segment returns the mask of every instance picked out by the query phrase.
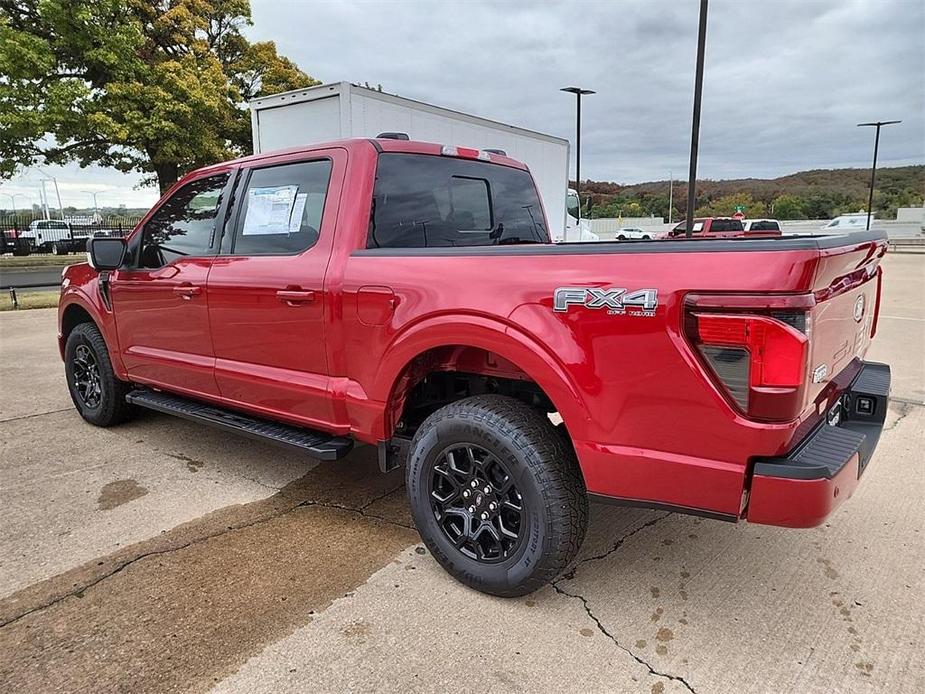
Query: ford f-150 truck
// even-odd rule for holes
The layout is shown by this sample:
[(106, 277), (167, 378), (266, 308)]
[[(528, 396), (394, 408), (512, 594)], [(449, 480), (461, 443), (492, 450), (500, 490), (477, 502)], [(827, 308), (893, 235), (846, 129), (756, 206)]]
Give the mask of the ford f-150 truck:
[(557, 576), (576, 555), (586, 528), (589, 497), (723, 519), (801, 528), (820, 524), (854, 491), (878, 441), (888, 403), (890, 367), (863, 361), (876, 329), (886, 238), (878, 232), (840, 236), (623, 241), (619, 243), (553, 244), (534, 182), (525, 166), (497, 152), (385, 138), (348, 140), (248, 157), (195, 171), (176, 184), (126, 238), (92, 238), (89, 262), (65, 270), (59, 312), (59, 341), (72, 400), (84, 420), (99, 426), (115, 425), (143, 406), (298, 449), (323, 460), (341, 460), (356, 442), (376, 446), (384, 472), (403, 465), (412, 513), (425, 544), (451, 575), (480, 590), (506, 597), (528, 593)]

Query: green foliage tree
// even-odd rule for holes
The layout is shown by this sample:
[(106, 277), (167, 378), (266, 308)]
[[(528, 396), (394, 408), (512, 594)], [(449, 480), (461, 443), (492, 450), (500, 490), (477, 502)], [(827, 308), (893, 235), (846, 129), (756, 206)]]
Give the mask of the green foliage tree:
[(777, 219), (793, 220), (806, 219), (803, 201), (799, 196), (788, 194), (784, 194), (775, 198), (772, 203), (773, 214)]
[(44, 161), (55, 165), (73, 161), (150, 174), (163, 192), (188, 170), (251, 151), (250, 118), (245, 102), (260, 95), (309, 86), (319, 83), (278, 53), (273, 42), (249, 43), (241, 31), (252, 22), (248, 0), (0, 0), (0, 143), (0, 177), (10, 177), (21, 167)]

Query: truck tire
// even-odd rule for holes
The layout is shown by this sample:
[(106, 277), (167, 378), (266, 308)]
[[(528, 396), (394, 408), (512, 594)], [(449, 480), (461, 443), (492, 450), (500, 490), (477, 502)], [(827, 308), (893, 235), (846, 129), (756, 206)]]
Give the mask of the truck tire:
[(480, 395), (457, 401), (436, 411), (421, 425), (413, 439), (406, 472), (406, 481), (414, 522), (430, 552), (449, 574), (467, 586), (496, 596), (513, 597), (528, 594), (556, 578), (576, 556), (585, 534), (588, 517), (587, 493), (573, 449), (544, 415), (516, 399), (495, 395)]
[(69, 251), (67, 247), (60, 243), (56, 242), (52, 244), (52, 251), (54, 255), (59, 256), (67, 255)]
[(81, 323), (74, 328), (68, 336), (65, 348), (65, 369), (68, 388), (73, 402), (82, 418), (95, 426), (106, 427), (121, 423), (130, 417), (134, 408), (126, 402), (125, 396), (131, 389), (131, 385), (115, 377), (105, 342), (98, 328), (93, 323)]

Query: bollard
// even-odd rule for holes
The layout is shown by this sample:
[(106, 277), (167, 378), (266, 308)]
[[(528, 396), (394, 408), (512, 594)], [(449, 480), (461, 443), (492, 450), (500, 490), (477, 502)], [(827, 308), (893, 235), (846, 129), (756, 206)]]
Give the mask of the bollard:
[(9, 290), (10, 297), (12, 304), (12, 309), (18, 309), (18, 304), (16, 292), (14, 287), (10, 287)]

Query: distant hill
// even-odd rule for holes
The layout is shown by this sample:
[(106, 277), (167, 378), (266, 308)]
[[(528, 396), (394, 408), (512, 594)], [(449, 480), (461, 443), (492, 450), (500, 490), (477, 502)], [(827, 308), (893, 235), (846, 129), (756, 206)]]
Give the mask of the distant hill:
[[(820, 169), (796, 173), (772, 179), (697, 180), (697, 214), (732, 214), (737, 206), (747, 207), (746, 213), (753, 217), (772, 213), (779, 218), (829, 218), (843, 213), (867, 208), (870, 169)], [(582, 198), (590, 192), (592, 200), (592, 216), (621, 216), (667, 216), (669, 182), (665, 180), (626, 185), (610, 182), (581, 182)], [(873, 210), (882, 218), (893, 218), (897, 207), (922, 205), (925, 194), (925, 165), (878, 168)], [(686, 208), (687, 181), (675, 181), (673, 206), (675, 219)]]

